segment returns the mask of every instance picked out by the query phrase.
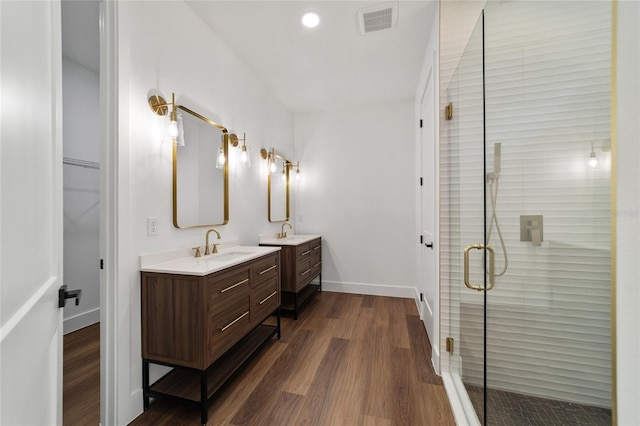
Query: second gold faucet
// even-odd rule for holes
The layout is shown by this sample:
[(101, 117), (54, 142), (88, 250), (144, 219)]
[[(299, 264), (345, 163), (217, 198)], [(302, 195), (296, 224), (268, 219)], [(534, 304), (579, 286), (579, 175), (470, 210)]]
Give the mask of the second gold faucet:
[(290, 229), (293, 229), (291, 225), (287, 222), (284, 222), (281, 229), (281, 233), (277, 235), (278, 240), (279, 239), (283, 239), (287, 238), (287, 234), (284, 230), (285, 225), (289, 226)]
[(216, 253), (218, 252), (217, 247), (219, 244), (213, 244), (213, 250), (212, 252), (210, 251), (209, 236), (211, 232), (215, 232), (217, 235), (217, 239), (221, 239), (221, 235), (220, 234), (216, 229), (212, 228), (207, 231), (206, 235), (205, 250), (204, 255), (208, 255), (212, 253)]

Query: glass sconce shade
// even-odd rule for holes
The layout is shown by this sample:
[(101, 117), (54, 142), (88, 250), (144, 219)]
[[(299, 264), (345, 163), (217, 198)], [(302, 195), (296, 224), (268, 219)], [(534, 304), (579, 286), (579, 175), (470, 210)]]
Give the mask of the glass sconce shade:
[(243, 143), (239, 156), (239, 161), (241, 166), (246, 167), (251, 167), (251, 158), (249, 154), (248, 148)]
[(221, 169), (223, 169), (225, 165), (226, 161), (226, 158), (222, 147), (220, 147), (219, 152), (217, 158), (216, 164), (216, 168)]

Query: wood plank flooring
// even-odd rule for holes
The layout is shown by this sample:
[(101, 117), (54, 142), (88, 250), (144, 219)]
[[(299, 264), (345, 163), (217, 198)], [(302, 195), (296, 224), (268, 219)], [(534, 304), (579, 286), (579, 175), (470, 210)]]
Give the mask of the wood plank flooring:
[[(431, 347), (412, 299), (405, 299), (322, 292), (301, 311), (298, 321), (284, 317), (282, 323), (282, 339), (271, 341), (254, 359), (209, 405), (209, 425), (236, 425), (293, 426), (302, 425), (335, 426), (368, 425), (455, 425), (441, 379), (435, 375), (430, 362)], [(133, 426), (147, 425), (162, 426), (198, 425), (200, 421), (199, 409), (159, 400), (153, 402), (148, 410), (132, 422)]]
[(63, 425), (68, 426), (94, 426), (99, 424), (100, 406), (100, 327), (98, 323), (68, 334), (64, 336), (63, 387)]

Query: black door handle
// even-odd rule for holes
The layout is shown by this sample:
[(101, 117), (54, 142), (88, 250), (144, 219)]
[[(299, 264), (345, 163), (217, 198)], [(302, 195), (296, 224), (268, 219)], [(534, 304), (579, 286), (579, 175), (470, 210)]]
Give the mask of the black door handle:
[(64, 285), (59, 288), (59, 307), (66, 307), (66, 299), (70, 299), (75, 298), (75, 306), (79, 305), (80, 300), (82, 292), (82, 289), (67, 291), (67, 285)]
[(429, 242), (431, 243), (424, 243), (425, 246), (432, 249), (433, 251), (433, 242)]

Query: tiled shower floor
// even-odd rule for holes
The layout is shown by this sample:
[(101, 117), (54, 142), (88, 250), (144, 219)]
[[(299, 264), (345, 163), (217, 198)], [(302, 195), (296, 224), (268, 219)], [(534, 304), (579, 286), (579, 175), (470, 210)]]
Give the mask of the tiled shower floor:
[[(554, 400), (497, 390), (488, 389), (488, 407), (487, 426), (592, 426), (611, 425), (611, 410), (607, 409)], [(470, 385), (465, 385), (470, 398), (480, 419), (482, 419), (483, 404), (482, 395), (482, 388)]]

